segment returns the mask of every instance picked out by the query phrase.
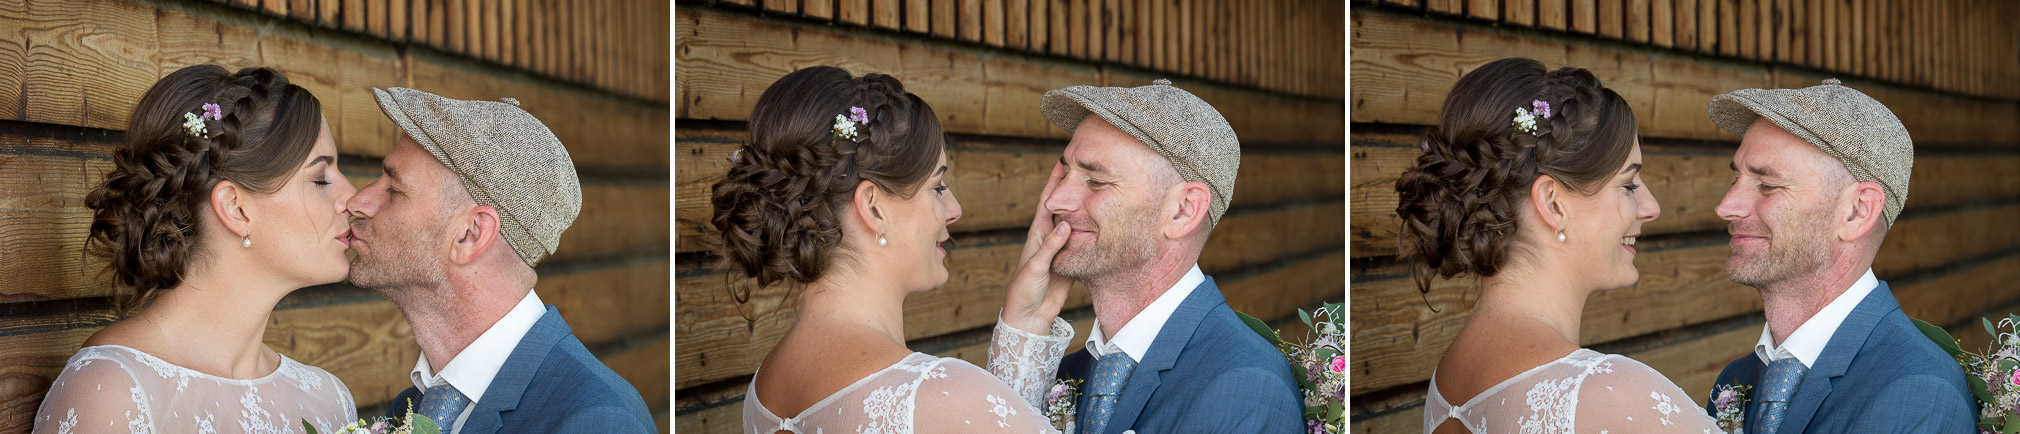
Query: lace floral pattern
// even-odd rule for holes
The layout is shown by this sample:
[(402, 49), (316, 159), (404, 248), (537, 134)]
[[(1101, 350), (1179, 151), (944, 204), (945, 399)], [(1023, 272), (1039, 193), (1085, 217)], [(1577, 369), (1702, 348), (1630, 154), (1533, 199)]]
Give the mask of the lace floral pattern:
[(1714, 420), (1700, 409), (1678, 404), (1688, 401), (1687, 395), (1660, 373), (1632, 359), (1580, 349), (1558, 360), (1536, 367), (1496, 384), (1458, 406), (1451, 405), (1439, 392), (1435, 372), (1425, 406), (1424, 432), (1429, 433), (1449, 419), (1456, 419), (1471, 432), (1519, 432), (1523, 433), (1680, 431), (1685, 432), (1718, 432)]
[(1048, 336), (1039, 336), (998, 321), (994, 329), (988, 357), (988, 371), (1009, 385), (1025, 403), (1035, 408), (1045, 408), (1045, 395), (1056, 381), (1056, 375), (1063, 355), (1072, 342), (1074, 333), (1070, 323), (1060, 318), (1055, 318)]
[[(1072, 336), (1072, 328), (1062, 320), (1054, 322), (1053, 336), (1018, 335), (1013, 327), (998, 323), (987, 370), (963, 360), (915, 353), (830, 395), (787, 418), (779, 417), (764, 405), (753, 380), (744, 397), (744, 433), (772, 433), (780, 431), (815, 434), (838, 433), (987, 432), (1034, 433), (1056, 432), (1042, 412), (1027, 402), (1033, 399), (1040, 400), (1056, 375), (1058, 364)], [(1038, 391), (1027, 398), (1026, 387)]]
[[(234, 379), (218, 377), (178, 366), (140, 351), (121, 346), (95, 346), (82, 349), (71, 358), (52, 385), (35, 418), (35, 433), (70, 433), (81, 427), (108, 427), (124, 422), (125, 430), (138, 433), (171, 432), (222, 433), (278, 433), (299, 431), (303, 420), (327, 433), (357, 418), (354, 401), (341, 380), (320, 369), (284, 357), (274, 373), (255, 379)], [(220, 426), (237, 427), (237, 431), (220, 431)], [(220, 414), (237, 419), (218, 421)]]

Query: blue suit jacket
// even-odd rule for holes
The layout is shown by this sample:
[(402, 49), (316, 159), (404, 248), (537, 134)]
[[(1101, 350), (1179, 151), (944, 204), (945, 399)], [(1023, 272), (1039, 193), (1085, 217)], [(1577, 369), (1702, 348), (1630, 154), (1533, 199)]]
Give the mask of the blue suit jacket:
[[(1802, 379), (1777, 432), (1788, 433), (1904, 432), (1923, 433), (1975, 433), (1978, 408), (1957, 362), (1919, 331), (1901, 311), (1886, 282), (1881, 282), (1842, 322), (1818, 358)], [(1758, 385), (1766, 366), (1751, 352), (1728, 364), (1714, 384)], [(1759, 420), (1756, 388), (1750, 392), (1746, 421)]]
[[(549, 304), (546, 312), (519, 342), (470, 413), (461, 432), (465, 434), (512, 432), (569, 433), (583, 432), (656, 433), (655, 422), (636, 389), (593, 356), (574, 335), (555, 308)], [(418, 405), (421, 393), (411, 386), (397, 396), (388, 411), (388, 417), (404, 417), (409, 400)], [(441, 426), (446, 434), (452, 427), (445, 423)]]
[[(1283, 355), (1242, 322), (1228, 306), (1210, 276), (1183, 301), (1162, 328), (1122, 390), (1105, 433), (1117, 433), (1133, 429), (1140, 433), (1201, 432), (1245, 433), (1283, 433), (1304, 432), (1302, 396)], [(1065, 357), (1059, 370), (1062, 378), (1088, 379), (1093, 358), (1085, 349)], [(1076, 426), (1088, 427), (1084, 418), (1090, 411), (1085, 385), (1076, 411), (1082, 419)]]

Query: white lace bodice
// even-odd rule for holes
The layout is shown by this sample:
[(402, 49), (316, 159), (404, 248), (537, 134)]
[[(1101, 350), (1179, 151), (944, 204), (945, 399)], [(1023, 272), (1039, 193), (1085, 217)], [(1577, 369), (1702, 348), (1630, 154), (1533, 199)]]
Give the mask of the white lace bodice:
[(1056, 433), (1043, 411), (1044, 395), (1054, 382), (1060, 360), (1073, 336), (1073, 329), (1064, 320), (1055, 320), (1049, 337), (1030, 334), (999, 322), (994, 329), (987, 371), (961, 359), (936, 357), (915, 352), (893, 365), (861, 379), (813, 404), (792, 418), (780, 418), (763, 405), (753, 383), (747, 387), (744, 405), (744, 433), (771, 433), (783, 431), (808, 434), (849, 433), (977, 432)]
[(1536, 367), (1496, 384), (1461, 405), (1453, 406), (1439, 394), (1435, 372), (1425, 401), (1424, 432), (1428, 434), (1449, 418), (1456, 418), (1472, 433), (1612, 433), (1663, 432), (1720, 433), (1714, 420), (1671, 381), (1647, 365), (1626, 357), (1580, 349), (1550, 363)]
[(331, 432), (357, 419), (354, 399), (342, 381), (322, 369), (302, 364), (283, 356), (279, 368), (262, 378), (242, 380), (218, 377), (179, 366), (129, 347), (108, 345), (83, 348), (69, 359), (41, 405), (34, 420), (36, 433), (130, 432), (137, 433), (301, 433), (304, 419), (323, 432)]

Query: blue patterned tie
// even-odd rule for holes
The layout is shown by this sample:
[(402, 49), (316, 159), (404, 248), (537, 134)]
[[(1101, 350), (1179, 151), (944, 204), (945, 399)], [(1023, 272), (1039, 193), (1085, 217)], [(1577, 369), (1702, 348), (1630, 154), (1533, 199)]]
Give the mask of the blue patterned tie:
[(1759, 418), (1758, 423), (1747, 423), (1750, 433), (1774, 434), (1783, 421), (1790, 399), (1799, 388), (1800, 382), (1807, 369), (1796, 357), (1785, 357), (1770, 364), (1766, 375), (1758, 386)]
[(1098, 434), (1104, 432), (1105, 426), (1112, 414), (1120, 393), (1137, 363), (1128, 355), (1118, 350), (1099, 357), (1088, 386), (1091, 407), (1082, 432)]
[(419, 405), (413, 409), (414, 413), (427, 417), (436, 422), (443, 432), (449, 432), (453, 427), (455, 420), (471, 402), (468, 398), (451, 385), (445, 383), (430, 387), (424, 391)]

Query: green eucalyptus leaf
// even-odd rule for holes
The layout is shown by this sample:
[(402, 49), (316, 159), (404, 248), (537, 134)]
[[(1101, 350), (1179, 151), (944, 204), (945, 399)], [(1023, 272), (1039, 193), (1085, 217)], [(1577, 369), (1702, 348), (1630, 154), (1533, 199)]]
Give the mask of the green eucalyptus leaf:
[(412, 420), (410, 428), (413, 434), (441, 434), (442, 431), (438, 424), (430, 418), (416, 414), (412, 416)]
[(1953, 357), (1963, 353), (1963, 351), (1954, 338), (1945, 330), (1918, 319), (1910, 319), (1923, 334), (1935, 343)]
[(305, 419), (301, 421), (306, 434), (319, 434), (318, 430)]
[(1266, 323), (1244, 313), (1239, 312), (1235, 312), (1238, 317), (1255, 332), (1274, 346), (1280, 346), (1284, 343), (1277, 332), (1269, 327)]

